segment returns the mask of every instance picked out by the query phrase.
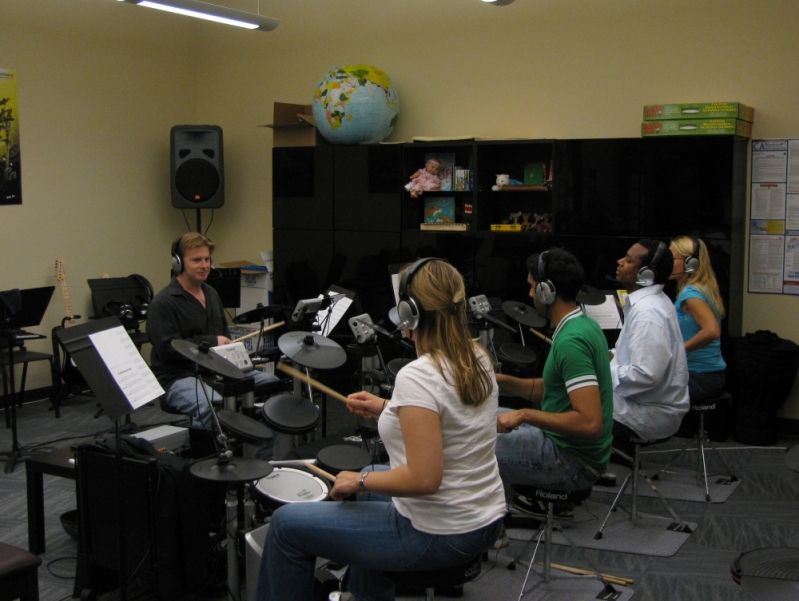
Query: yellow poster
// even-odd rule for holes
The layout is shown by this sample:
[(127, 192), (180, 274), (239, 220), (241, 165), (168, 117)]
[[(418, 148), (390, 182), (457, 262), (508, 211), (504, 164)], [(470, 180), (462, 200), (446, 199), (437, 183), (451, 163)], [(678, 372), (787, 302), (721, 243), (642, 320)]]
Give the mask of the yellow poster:
[(19, 115), (16, 71), (0, 68), (0, 204), (22, 204), (21, 185), (21, 158), (19, 140)]

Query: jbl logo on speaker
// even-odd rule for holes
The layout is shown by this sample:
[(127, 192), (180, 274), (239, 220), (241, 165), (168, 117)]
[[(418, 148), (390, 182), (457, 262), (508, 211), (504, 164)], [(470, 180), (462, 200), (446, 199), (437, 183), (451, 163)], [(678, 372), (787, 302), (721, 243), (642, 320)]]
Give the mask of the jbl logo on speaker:
[(221, 127), (212, 125), (179, 125), (171, 128), (170, 146), (171, 202), (175, 208), (218, 208), (224, 205), (224, 180), (223, 135)]

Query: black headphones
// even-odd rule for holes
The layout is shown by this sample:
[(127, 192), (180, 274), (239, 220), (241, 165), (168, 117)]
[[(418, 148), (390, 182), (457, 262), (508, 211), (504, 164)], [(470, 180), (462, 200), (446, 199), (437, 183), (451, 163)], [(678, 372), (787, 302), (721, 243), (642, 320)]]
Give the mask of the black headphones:
[(171, 248), (172, 263), (171, 272), (176, 276), (182, 273), (184, 268), (183, 264), (182, 257), (179, 246), (183, 236), (181, 236), (174, 241)]
[(535, 288), (535, 295), (538, 301), (546, 305), (550, 305), (555, 301), (557, 293), (555, 285), (547, 278), (545, 270), (547, 250), (539, 254), (537, 270), (538, 272), (537, 282)]
[(424, 309), (420, 301), (412, 294), (408, 292), (408, 287), (412, 279), (418, 270), (425, 264), (432, 261), (442, 260), (434, 257), (427, 257), (429, 258), (420, 259), (411, 265), (401, 276), (399, 286), (399, 301), (397, 306), (400, 323), (404, 323), (409, 330), (414, 330), (420, 327), (423, 320)]
[(684, 271), (687, 275), (695, 272), (699, 269), (700, 263), (699, 257), (700, 251), (700, 246), (698, 238), (691, 237), (693, 248), (692, 254), (684, 259)]
[(119, 301), (107, 301), (104, 306), (104, 314), (107, 316), (115, 316), (119, 318), (125, 328), (129, 330), (138, 327), (138, 310), (131, 304)]
[(657, 278), (656, 272), (653, 268), (657, 266), (660, 259), (667, 247), (662, 241), (658, 241), (658, 246), (654, 256), (648, 264), (640, 267), (637, 275), (636, 284), (640, 286), (646, 287), (654, 285)]

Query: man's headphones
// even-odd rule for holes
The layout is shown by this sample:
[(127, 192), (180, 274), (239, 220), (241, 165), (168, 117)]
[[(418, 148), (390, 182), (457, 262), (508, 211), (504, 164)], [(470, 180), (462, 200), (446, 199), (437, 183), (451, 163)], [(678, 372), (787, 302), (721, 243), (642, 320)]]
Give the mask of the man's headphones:
[(693, 248), (692, 254), (684, 259), (684, 271), (687, 275), (695, 272), (699, 269), (700, 263), (699, 257), (700, 251), (700, 246), (698, 238), (691, 237)]
[(414, 330), (420, 327), (423, 320), (424, 309), (420, 301), (412, 294), (408, 290), (409, 285), (416, 272), (425, 264), (432, 261), (442, 260), (434, 257), (430, 257), (418, 260), (409, 267), (401, 276), (399, 286), (399, 301), (397, 306), (400, 323), (410, 330)]
[(182, 235), (173, 242), (171, 249), (171, 267), (172, 273), (176, 276), (182, 273), (184, 268), (182, 259), (182, 255), (180, 251), (180, 243), (183, 237)]
[(665, 244), (661, 241), (658, 241), (658, 246), (654, 256), (648, 264), (640, 267), (637, 275), (636, 284), (640, 286), (646, 287), (654, 285), (657, 278), (657, 275), (655, 270), (661, 257), (665, 252), (667, 248)]
[(547, 250), (539, 254), (537, 270), (538, 273), (537, 282), (534, 290), (536, 299), (543, 304), (548, 305), (552, 304), (556, 299), (557, 292), (554, 284), (547, 277), (545, 271)]
[[(137, 329), (138, 327), (139, 319), (143, 319), (140, 312), (139, 308), (135, 305), (136, 299), (130, 302), (134, 304), (118, 301), (108, 301), (104, 306), (104, 315), (109, 316), (115, 316), (119, 318), (126, 330)], [(146, 317), (146, 308), (144, 314)]]

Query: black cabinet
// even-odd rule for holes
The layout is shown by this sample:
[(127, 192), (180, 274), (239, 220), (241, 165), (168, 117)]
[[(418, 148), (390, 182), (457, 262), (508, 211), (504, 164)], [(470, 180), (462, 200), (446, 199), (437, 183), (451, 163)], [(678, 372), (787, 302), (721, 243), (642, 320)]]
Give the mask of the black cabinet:
[(334, 226), (333, 216), (334, 180), (333, 147), (327, 146), (317, 147), (281, 147), (273, 149), (273, 229), (331, 230)]
[(334, 222), (336, 230), (377, 231), (400, 232), (401, 180), (401, 146), (397, 145), (336, 146), (334, 156)]
[[(274, 248), (278, 301), (288, 304), (317, 295), (333, 283), (356, 292), (373, 319), (381, 319), (394, 303), (387, 266), (432, 255), (449, 259), (463, 273), (469, 295), (484, 294), (506, 300), (527, 301), (525, 259), (532, 253), (558, 245), (573, 252), (585, 266), (589, 284), (603, 289), (612, 287), (605, 277), (613, 274), (616, 262), (639, 237), (666, 239), (685, 234), (702, 237), (708, 245), (729, 313), (724, 325), (729, 335), (740, 335), (743, 287), (747, 140), (735, 136), (610, 139), (470, 141), (392, 145), (274, 148), (273, 198)], [(414, 199), (404, 188), (413, 172), (424, 166), (426, 156), (444, 153), (454, 156), (455, 165), (472, 170), (473, 190), (428, 192)], [(424, 217), (424, 198), (455, 197), (456, 221), (470, 224), (466, 232), (432, 232), (419, 229)], [(517, 214), (551, 214), (551, 231), (533, 229), (522, 232), (491, 231), (490, 226)], [(545, 184), (492, 191), (498, 173), (523, 182), (525, 166), (544, 165)]]

